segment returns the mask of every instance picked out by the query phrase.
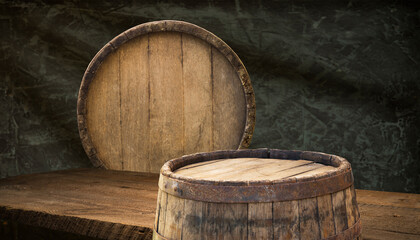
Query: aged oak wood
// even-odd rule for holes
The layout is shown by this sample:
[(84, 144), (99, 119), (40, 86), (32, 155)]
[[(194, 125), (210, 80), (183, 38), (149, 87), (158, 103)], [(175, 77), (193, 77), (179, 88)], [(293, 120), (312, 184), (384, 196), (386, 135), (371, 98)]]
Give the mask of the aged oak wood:
[[(166, 207), (158, 208), (155, 216), (159, 220), (154, 230), (154, 239), (183, 239), (184, 228), (195, 234), (195, 239), (277, 239), (281, 237), (285, 239), (359, 239), (361, 234), (360, 216), (353, 186), (353, 179), (350, 164), (344, 159), (337, 156), (314, 152), (294, 151), (285, 151), (273, 149), (256, 149), (254, 150), (236, 150), (194, 154), (169, 161), (162, 167), (159, 183), (159, 194), (167, 194)], [(187, 200), (189, 205), (199, 205), (199, 208), (185, 208)], [(231, 208), (236, 209), (237, 215), (228, 214)], [(160, 198), (160, 206), (165, 205)], [(234, 223), (239, 223), (240, 229)]]
[[(0, 179), (0, 219), (12, 222), (16, 221), (25, 224), (73, 233), (103, 239), (151, 239), (154, 221), (158, 191), (158, 175), (97, 169), (74, 169), (69, 170), (19, 176), (4, 179)], [(362, 231), (363, 239), (391, 240), (400, 239), (420, 239), (420, 194), (395, 193), (364, 190), (356, 190), (357, 200), (360, 210), (363, 227)], [(299, 209), (298, 201), (285, 201), (273, 203), (274, 239), (284, 238), (296, 235), (300, 224), (298, 216)], [(210, 219), (205, 219), (198, 215), (197, 219), (189, 218), (185, 221), (195, 222), (202, 226), (210, 226), (203, 223), (224, 215), (236, 220), (228, 227), (235, 228), (235, 234), (246, 234), (247, 224), (246, 216), (242, 209), (246, 209), (246, 204), (237, 203), (224, 208)], [(191, 200), (185, 200), (185, 212), (190, 214), (197, 211), (203, 214), (207, 211), (204, 203)], [(195, 239), (204, 231), (212, 231), (211, 226), (206, 229), (183, 228), (184, 239)], [(321, 229), (329, 229), (334, 228), (331, 224), (331, 213), (320, 213)], [(331, 199), (318, 197), (318, 205), (330, 205)], [(277, 222), (288, 222), (288, 225), (281, 225)]]
[(102, 48), (89, 65), (84, 75), (78, 96), (78, 114), (79, 130), (83, 146), (95, 166), (110, 169), (158, 173), (165, 161), (191, 153), (227, 149), (245, 148), (249, 145), (255, 122), (255, 100), (248, 73), (238, 57), (229, 46), (210, 32), (190, 23), (168, 20), (143, 24), (130, 29), (119, 35)]

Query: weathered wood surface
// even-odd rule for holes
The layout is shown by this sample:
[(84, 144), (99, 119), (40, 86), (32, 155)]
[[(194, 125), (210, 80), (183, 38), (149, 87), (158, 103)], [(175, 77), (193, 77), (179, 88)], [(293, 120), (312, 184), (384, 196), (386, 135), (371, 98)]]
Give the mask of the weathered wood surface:
[[(13, 220), (30, 225), (44, 227), (104, 239), (151, 239), (152, 230), (156, 208), (158, 175), (145, 175), (137, 173), (96, 169), (76, 169), (39, 174), (25, 175), (0, 180), (0, 219)], [(358, 203), (360, 210), (363, 230), (362, 235), (364, 239), (392, 240), (397, 239), (420, 239), (420, 194), (395, 193), (363, 190), (356, 190)], [(299, 219), (294, 218), (295, 214), (290, 214), (299, 211), (297, 202), (288, 202), (287, 206), (280, 202), (274, 205), (274, 236), (289, 236), (299, 229)], [(290, 218), (290, 227), (278, 228), (276, 222), (278, 218)], [(234, 208), (224, 210), (226, 215), (231, 215), (231, 218), (240, 218), (238, 209)], [(186, 201), (185, 207), (191, 209), (186, 211), (196, 211), (193, 209), (202, 209), (204, 205), (194, 205)], [(184, 229), (183, 236), (197, 236), (198, 233)], [(318, 204), (330, 204), (328, 199), (318, 199)], [(239, 227), (247, 223), (239, 222), (231, 227), (238, 227), (236, 231), (241, 231)], [(328, 222), (328, 214), (322, 214), (324, 220)], [(211, 229), (200, 229), (200, 231), (211, 231)], [(329, 229), (332, 225), (325, 225)], [(243, 206), (239, 203), (237, 208)]]
[(79, 94), (78, 105), (79, 130), (84, 148), (94, 164), (108, 169), (158, 173), (161, 167), (167, 160), (197, 152), (207, 152), (215, 150), (244, 148), (249, 145), (255, 122), (255, 101), (249, 78), (244, 66), (237, 56), (225, 43), (209, 32), (192, 24), (176, 21), (161, 21), (140, 25), (128, 30), (115, 38), (100, 51), (90, 64), (84, 76)]
[(294, 177), (310, 176), (319, 173), (322, 168), (322, 172), (333, 171), (335, 167), (322, 164), (307, 160), (289, 160), (265, 158), (231, 158), (233, 159), (214, 160), (214, 162), (195, 163), (181, 168), (174, 171), (175, 174), (181, 176), (186, 176), (202, 180), (208, 180), (219, 181), (217, 180), (234, 181), (269, 180), (277, 180), (293, 176)]
[(153, 174), (146, 174), (95, 169), (79, 169), (41, 174), (26, 175), (0, 180), (0, 218), (15, 220), (22, 223), (32, 225), (94, 237), (106, 239), (145, 239), (150, 238), (155, 214), (158, 176)]
[[(172, 239), (182, 239), (184, 229), (197, 233), (198, 239), (276, 239), (281, 236), (285, 239), (357, 239), (360, 235), (360, 217), (353, 186), (353, 178), (345, 173), (351, 173), (350, 164), (343, 158), (322, 153), (299, 151), (287, 151), (272, 149), (255, 149), (257, 150), (225, 151), (193, 154), (169, 161), (162, 168), (159, 183), (159, 195), (168, 195), (166, 202), (160, 201), (156, 217), (160, 224), (156, 226), (154, 236), (155, 240)], [(237, 231), (232, 222), (243, 222), (246, 232)], [(229, 208), (235, 208), (239, 214), (235, 216), (227, 214)], [(187, 202), (191, 205), (202, 205), (201, 208), (185, 208)], [(278, 214), (275, 210), (282, 212), (282, 205), (290, 212), (286, 214)], [(335, 185), (325, 188), (325, 179)], [(315, 191), (312, 196), (303, 195), (311, 191)], [(211, 229), (211, 231), (199, 231), (202, 229)], [(284, 199), (284, 195), (288, 195), (289, 199)]]

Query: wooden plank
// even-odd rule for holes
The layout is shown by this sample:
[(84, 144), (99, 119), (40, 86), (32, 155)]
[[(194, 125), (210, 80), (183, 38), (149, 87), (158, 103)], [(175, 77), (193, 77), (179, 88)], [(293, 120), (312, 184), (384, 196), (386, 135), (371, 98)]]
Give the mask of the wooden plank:
[(159, 217), (157, 222), (158, 224), (158, 231), (161, 235), (164, 234), (165, 234), (166, 222), (166, 217), (168, 202), (168, 195), (166, 192), (162, 192), (160, 197), (159, 208), (160, 206)]
[(219, 239), (224, 240), (233, 239), (238, 240), (247, 239), (247, 204), (235, 204), (213, 203), (203, 203), (203, 209), (201, 221), (201, 226), (194, 226), (200, 231), (202, 235), (198, 238), (190, 238), (193, 239)]
[(220, 220), (216, 222), (216, 239), (235, 240), (243, 240), (247, 239), (247, 204), (211, 204), (214, 209), (218, 208), (217, 211), (216, 220)]
[(248, 239), (273, 239), (273, 203), (248, 203)]
[(91, 138), (97, 151), (97, 156), (101, 159), (107, 159), (104, 161), (105, 167), (113, 169), (122, 170), (121, 139), (120, 106), (120, 90), (119, 67), (119, 52), (115, 52), (110, 54), (108, 58), (103, 62), (98, 71), (94, 80), (91, 84), (87, 101), (87, 126)]
[(299, 223), (300, 235), (301, 239), (320, 239), (321, 235), (319, 225), (319, 218), (318, 209), (317, 198), (309, 198), (307, 199), (303, 199), (298, 201), (299, 207)]
[(187, 34), (182, 34), (182, 54), (183, 61), (184, 117), (184, 139), (185, 145), (184, 154), (189, 154), (197, 152), (207, 152), (213, 150), (213, 141), (212, 137), (213, 131), (212, 101), (213, 95), (211, 69), (211, 49), (210, 45), (202, 40)]
[(133, 39), (119, 49), (120, 57), (120, 67), (119, 72), (121, 80), (121, 118), (122, 164), (122, 170), (126, 170), (142, 172), (150, 172), (151, 165), (149, 157), (149, 70), (148, 47), (148, 35)]
[(168, 160), (182, 156), (184, 151), (183, 132), (184, 125), (183, 120), (183, 91), (182, 64), (181, 37), (180, 33), (166, 32), (161, 32), (149, 35), (150, 69), (150, 147), (151, 172), (159, 172), (162, 165)]
[(137, 239), (150, 239), (155, 216), (158, 175), (147, 175), (129, 172), (108, 171), (97, 169), (82, 169), (78, 170), (59, 171), (50, 173), (26, 175), (5, 179), (0, 179), (0, 218), (5, 219), (16, 220), (22, 223), (51, 229), (107, 239), (118, 238), (133, 239), (135, 235)]
[(161, 201), (163, 190), (162, 192), (159, 188), (157, 196), (156, 212), (155, 219), (153, 226), (154, 230), (158, 232), (159, 234), (159, 221), (161, 213), (161, 211), (165, 211), (163, 210), (161, 205), (162, 205)]
[(212, 166), (205, 165), (206, 167), (201, 168), (196, 168), (191, 171), (193, 172), (186, 175), (185, 171), (182, 175), (193, 177), (199, 179), (208, 179), (212, 180), (218, 178), (224, 178), (224, 180), (228, 180), (227, 176), (232, 175), (232, 172), (236, 173), (244, 172), (248, 171), (250, 167), (262, 165), (260, 164), (262, 163), (261, 159), (249, 159), (248, 161), (242, 162), (243, 159), (233, 159), (226, 161), (217, 162), (217, 164)]
[(206, 203), (204, 205), (202, 221), (202, 225), (200, 226), (202, 234), (202, 238), (203, 240), (212, 239), (216, 239), (217, 235), (217, 222), (218, 212), (217, 214), (218, 209), (217, 206), (214, 210), (214, 205), (219, 206), (222, 204)]
[(182, 235), (183, 224), (184, 216), (184, 205), (185, 207), (184, 199), (173, 196), (174, 195), (167, 194), (166, 214), (165, 219), (164, 225), (165, 225), (161, 232), (163, 236), (164, 236), (169, 239), (181, 239)]
[(342, 232), (348, 228), (347, 214), (345, 198), (345, 190), (335, 193), (331, 194), (333, 208), (334, 218), (335, 229), (337, 234), (341, 233)]
[(333, 206), (332, 203), (331, 196), (330, 194), (318, 197), (317, 198), (318, 207), (319, 221), (319, 225), (321, 237), (323, 239), (332, 236), (336, 234), (334, 222)]
[(241, 84), (239, 78), (229, 62), (219, 51), (212, 47), (212, 64), (213, 86), (213, 136), (214, 150), (229, 149), (236, 149), (241, 140), (246, 119), (246, 109), (240, 106), (245, 106), (245, 97), (243, 89), (236, 87)]
[(402, 193), (393, 192), (375, 191), (358, 189), (356, 190), (357, 196), (357, 200), (362, 203), (375, 205), (388, 206), (400, 207), (407, 208), (413, 208), (420, 209), (420, 194)]
[(295, 175), (294, 177), (298, 178), (302, 178), (310, 176), (313, 176), (318, 174), (327, 172), (336, 170), (336, 167), (330, 166), (325, 166), (325, 165), (319, 168), (313, 169), (310, 171), (305, 172), (300, 174)]
[(188, 169), (196, 168), (200, 166), (216, 163), (215, 162), (223, 161), (226, 159), (219, 159), (215, 160), (212, 160), (200, 162), (188, 165), (178, 169), (173, 172), (177, 172), (179, 171), (181, 172)]
[(291, 177), (293, 177), (300, 174), (320, 168), (322, 168), (324, 165), (312, 162), (312, 163), (300, 165), (301, 166), (294, 167), (284, 170), (282, 170), (271, 175), (266, 178), (268, 180), (273, 180)]
[(236, 176), (237, 177), (232, 177), (232, 180), (238, 180), (236, 181), (242, 180), (246, 181), (253, 180), (277, 180), (283, 178), (279, 173), (291, 169), (297, 168), (304, 165), (311, 164), (311, 161), (301, 160), (278, 160), (272, 163), (266, 163), (258, 168), (252, 169), (249, 171)]
[[(420, 210), (416, 208), (407, 208), (394, 206), (367, 204), (359, 201), (362, 225), (362, 235), (363, 239), (382, 239), (386, 240), (401, 239), (420, 239), (420, 230), (419, 226), (420, 220)], [(378, 198), (379, 200), (383, 192), (376, 191), (372, 191), (378, 193)], [(369, 193), (369, 197), (374, 196), (374, 193)], [(409, 199), (418, 195), (410, 194), (411, 195), (415, 195), (408, 198)], [(385, 195), (392, 195), (389, 192)], [(398, 192), (396, 196), (400, 195)], [(358, 195), (364, 196), (359, 193)]]
[(184, 213), (185, 215), (183, 220), (182, 233), (182, 238), (180, 239), (200, 239), (200, 237), (202, 233), (202, 229), (203, 221), (205, 221), (205, 219), (203, 219), (203, 213), (205, 209), (204, 208), (206, 203), (198, 201), (188, 200), (190, 199), (185, 199)]
[[(199, 179), (214, 180), (225, 180), (244, 181), (255, 180), (274, 179), (278, 179), (299, 173), (301, 170), (302, 172), (313, 170), (317, 168), (323, 168), (323, 165), (304, 160), (285, 160), (261, 158), (238, 158), (234, 159), (227, 159), (220, 161), (216, 161), (203, 164), (188, 165), (175, 171), (176, 175), (192, 177)], [(308, 166), (301, 166), (310, 164)]]
[(353, 204), (353, 190), (350, 188), (348, 188), (344, 190), (345, 192), (345, 202), (347, 214), (347, 224), (349, 227), (353, 226), (357, 219), (357, 210)]
[(299, 219), (299, 212), (298, 201), (285, 201), (283, 202), (277, 202), (273, 203), (273, 211), (274, 233), (274, 239), (296, 240), (300, 240)]
[[(95, 237), (106, 238), (117, 236), (121, 239), (151, 239), (150, 235), (154, 224), (158, 189), (157, 185), (158, 175), (151, 175), (129, 172), (94, 169), (75, 169), (39, 174), (24, 175), (0, 180), (0, 218), (4, 220), (13, 220), (26, 224)], [(420, 221), (420, 210), (416, 207), (420, 202), (420, 194), (396, 193), (362, 190), (357, 190), (358, 203), (360, 208), (364, 239), (420, 239), (420, 229), (417, 225)], [(297, 230), (299, 225), (297, 201), (273, 203), (274, 239), (300, 239)], [(206, 218), (209, 222), (214, 221), (218, 217)], [(340, 206), (334, 206), (335, 214)], [(224, 212), (234, 211), (221, 208)], [(332, 201), (339, 199), (336, 195)], [(234, 210), (242, 214), (244, 211)], [(318, 197), (318, 206), (321, 204)], [(341, 193), (342, 200), (345, 195)], [(320, 220), (322, 215), (319, 210)]]

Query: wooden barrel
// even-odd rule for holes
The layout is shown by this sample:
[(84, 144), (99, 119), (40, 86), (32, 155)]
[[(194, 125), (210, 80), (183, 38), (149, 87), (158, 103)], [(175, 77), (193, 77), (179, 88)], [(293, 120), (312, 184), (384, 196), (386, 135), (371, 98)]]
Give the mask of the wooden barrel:
[(103, 167), (108, 169), (158, 173), (164, 163), (170, 159), (197, 152), (207, 152), (216, 150), (245, 148), (249, 145), (255, 124), (255, 100), (249, 76), (242, 62), (229, 46), (213, 34), (202, 28), (186, 22), (166, 20), (141, 24), (122, 33), (105, 45), (92, 60), (84, 74), (78, 97), (78, 123), (81, 140), (87, 154), (96, 167)]
[(254, 150), (221, 151), (195, 154), (168, 161), (161, 169), (156, 218), (154, 228), (154, 239), (360, 239), (361, 229), (360, 219), (353, 182), (351, 167), (348, 161), (338, 156), (314, 152), (277, 150), (273, 149), (258, 149)]

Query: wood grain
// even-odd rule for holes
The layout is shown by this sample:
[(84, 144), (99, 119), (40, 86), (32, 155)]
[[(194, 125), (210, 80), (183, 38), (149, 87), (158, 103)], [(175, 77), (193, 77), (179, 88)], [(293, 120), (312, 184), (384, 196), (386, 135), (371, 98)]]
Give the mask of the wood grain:
[[(0, 180), (0, 218), (9, 221), (15, 221), (26, 224), (104, 239), (150, 239), (154, 220), (158, 190), (157, 183), (158, 175), (95, 169), (76, 169), (39, 174), (24, 175)], [(420, 239), (420, 232), (418, 226), (420, 219), (420, 194), (397, 193), (361, 190), (356, 190), (363, 227), (363, 239), (381, 239), (385, 240), (402, 239)], [(274, 235), (276, 239), (300, 239), (297, 230), (299, 225), (297, 201), (288, 201), (273, 203)], [(203, 221), (208, 218), (200, 218), (205, 210), (203, 203), (199, 203), (188, 212), (201, 212), (195, 220)], [(232, 207), (230, 215), (245, 212)], [(241, 229), (244, 223), (239, 221), (237, 232)], [(235, 215), (238, 217), (247, 219), (246, 215)], [(290, 224), (280, 225), (282, 221)], [(191, 206), (190, 202), (186, 202), (186, 206)], [(322, 204), (318, 197), (318, 205)], [(320, 210), (320, 220), (322, 215)]]
[(341, 232), (348, 228), (347, 214), (346, 212), (345, 191), (345, 190), (339, 192), (331, 194), (333, 209), (334, 216), (335, 230), (337, 232)]
[(207, 152), (213, 150), (213, 106), (212, 102), (213, 96), (212, 79), (211, 46), (203, 41), (197, 38), (187, 34), (182, 34), (183, 69), (184, 109), (184, 135), (185, 143), (184, 154), (189, 154), (197, 152)]
[(202, 235), (203, 223), (206, 219), (203, 218), (206, 203), (202, 202), (193, 201), (188, 199), (185, 199), (184, 210), (185, 214), (185, 218), (183, 222), (182, 231), (182, 239), (199, 239)]
[(318, 208), (319, 222), (319, 226), (321, 238), (326, 238), (337, 234), (335, 230), (334, 220), (333, 207), (331, 197), (331, 195), (325, 195), (323, 196), (317, 197)]
[(311, 175), (329, 171), (335, 169), (335, 167), (325, 165), (306, 160), (291, 160), (262, 158), (235, 158), (233, 159), (225, 159), (211, 162), (191, 164), (176, 170), (174, 173), (178, 176), (185, 176), (203, 180), (208, 180), (221, 181), (225, 180), (238, 181), (261, 180), (276, 180), (286, 178), (291, 176), (296, 177), (309, 176)]
[(249, 145), (255, 121), (255, 107), (253, 91), (246, 71), (236, 54), (219, 39), (205, 30), (194, 25), (176, 21), (162, 21), (138, 26), (116, 37), (97, 54), (88, 67), (83, 79), (79, 93), (78, 104), (78, 121), (82, 144), (95, 166), (111, 169), (158, 173), (161, 167), (166, 161), (180, 156), (197, 152), (206, 152), (219, 149), (236, 149)]
[[(148, 43), (149, 41), (148, 35), (134, 39), (121, 47), (119, 51), (120, 55), (119, 61), (120, 67), (121, 103), (120, 107), (121, 115), (121, 132), (122, 170), (134, 170), (146, 172), (150, 172), (151, 165), (149, 153), (149, 131), (150, 127), (148, 121), (149, 117), (149, 59), (148, 55), (149, 47)], [(134, 107), (132, 103), (135, 103)]]
[(244, 92), (243, 88), (235, 87), (241, 83), (236, 72), (228, 62), (228, 60), (216, 49), (212, 48), (212, 64), (213, 86), (213, 150), (234, 149), (238, 147), (234, 144), (241, 141), (246, 120), (246, 109), (240, 106), (246, 105)]
[(183, 155), (184, 142), (183, 135), (183, 89), (182, 66), (181, 33), (172, 33), (166, 32), (149, 35), (150, 59), (150, 118), (149, 122), (150, 126), (150, 146), (151, 172), (158, 172), (163, 164), (168, 160)]
[(184, 199), (179, 198), (169, 194), (167, 195), (166, 208), (166, 214), (165, 221), (163, 224), (165, 225), (163, 229), (161, 229), (160, 233), (170, 239), (181, 239), (182, 236), (183, 222), (185, 216), (184, 213), (184, 205), (185, 207)]
[(105, 167), (110, 169), (121, 170), (123, 165), (122, 160), (120, 114), (120, 85), (119, 62), (119, 52), (114, 52), (104, 61), (96, 74), (96, 80), (92, 82), (90, 89), (90, 93), (87, 100), (87, 126), (91, 134), (92, 141), (97, 152), (97, 156), (101, 159), (113, 159), (113, 161), (104, 161)]
[(262, 239), (260, 240), (269, 239), (273, 239), (273, 203), (248, 203), (248, 239)]
[(307, 199), (303, 199), (298, 201), (299, 207), (299, 223), (300, 235), (301, 239), (320, 239), (321, 235), (319, 229), (319, 219), (317, 199), (315, 198), (309, 198)]
[(300, 240), (299, 217), (299, 210), (298, 201), (284, 201), (282, 202), (277, 202), (273, 203), (273, 212), (274, 234), (274, 239)]

